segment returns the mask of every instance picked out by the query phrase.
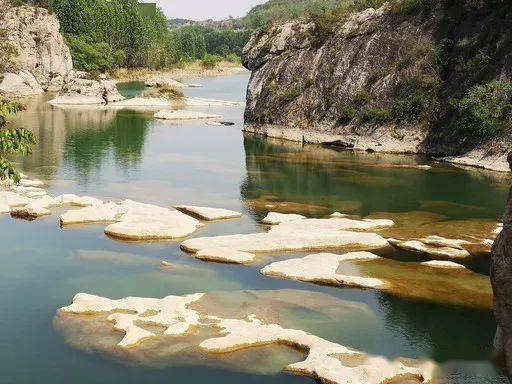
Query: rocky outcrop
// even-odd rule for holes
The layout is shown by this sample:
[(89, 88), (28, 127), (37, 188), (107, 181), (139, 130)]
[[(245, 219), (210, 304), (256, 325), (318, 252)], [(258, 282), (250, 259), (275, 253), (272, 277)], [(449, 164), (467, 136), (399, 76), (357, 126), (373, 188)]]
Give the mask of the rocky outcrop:
[[(495, 339), (495, 356), (497, 363), (503, 368), (510, 380), (512, 377), (512, 189), (511, 189), (504, 218), (504, 224), (502, 232), (500, 233), (494, 243), (492, 251), (491, 274), (491, 278), (494, 295), (494, 310), (497, 323), (498, 324)], [(512, 170), (512, 151), (508, 156), (508, 162)]]
[(5, 30), (7, 39), (17, 52), (17, 56), (13, 58), (15, 71), (5, 73), (0, 83), (0, 92), (18, 95), (38, 94), (44, 91), (57, 91), (62, 87), (65, 77), (72, 68), (72, 60), (70, 51), (59, 31), (60, 26), (57, 18), (46, 9), (29, 6), (10, 7), (5, 0), (0, 0), (0, 28)]
[(68, 73), (64, 80), (64, 84), (57, 98), (53, 99), (50, 103), (54, 105), (70, 104), (75, 105), (112, 103), (125, 99), (118, 91), (115, 81), (109, 80), (103, 75), (96, 79), (92, 78), (89, 73), (73, 70)]
[(273, 26), (254, 35), (244, 50), (243, 65), (253, 72), (248, 88), (245, 117), (246, 131), (296, 141), (335, 145), (354, 149), (388, 152), (423, 153), (443, 157), (448, 161), (500, 170), (508, 169), (506, 156), (512, 143), (512, 134), (508, 132), (493, 140), (483, 135), (478, 136), (458, 127), (452, 100), (461, 100), (474, 86), (498, 80), (508, 82), (512, 77), (512, 62), (509, 54), (512, 44), (510, 25), (507, 21), (512, 11), (510, 6), (475, 5), (469, 1), (447, 2), (437, 0), (409, 6), (399, 1), (388, 2), (378, 9), (371, 9), (339, 18), (331, 31), (324, 26), (333, 20), (296, 20)]

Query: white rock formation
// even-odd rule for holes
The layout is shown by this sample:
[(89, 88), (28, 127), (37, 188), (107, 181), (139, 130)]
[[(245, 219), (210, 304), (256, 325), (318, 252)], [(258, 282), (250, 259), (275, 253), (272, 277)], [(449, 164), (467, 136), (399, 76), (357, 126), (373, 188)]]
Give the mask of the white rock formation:
[(197, 206), (183, 205), (178, 205), (173, 207), (174, 208), (185, 213), (194, 215), (198, 217), (203, 220), (209, 220), (207, 221), (217, 220), (237, 218), (244, 216), (242, 213), (230, 210), (224, 209), (204, 207)]
[(250, 263), (255, 260), (255, 255), (251, 253), (234, 250), (227, 248), (207, 248), (199, 251), (195, 256), (197, 259), (214, 262), (224, 263), (241, 264), (245, 264)]
[(148, 87), (162, 87), (183, 88), (187, 87), (188, 85), (178, 81), (168, 76), (162, 75), (157, 75), (151, 77), (145, 81), (145, 85)]
[(169, 120), (186, 120), (203, 119), (218, 118), (222, 117), (221, 115), (194, 111), (184, 110), (177, 110), (173, 111), (165, 110), (161, 110), (154, 115), (154, 118), (158, 119)]
[(171, 108), (171, 104), (169, 100), (165, 98), (153, 98), (137, 97), (131, 98), (110, 104), (109, 107), (123, 109), (121, 108), (125, 108), (148, 109), (153, 110), (165, 108)]
[[(168, 296), (162, 299), (141, 298), (133, 297), (116, 300), (81, 293), (75, 296), (71, 305), (60, 309), (60, 313), (69, 315), (110, 314), (107, 319), (114, 323), (114, 329), (125, 333), (118, 346), (125, 349), (134, 349), (145, 340), (165, 336), (181, 336), (186, 334), (194, 327), (206, 328), (210, 330), (218, 330), (219, 336), (200, 341), (199, 348), (209, 353), (225, 353), (263, 345), (283, 343), (298, 349), (307, 351), (307, 358), (303, 361), (289, 365), (284, 369), (300, 374), (318, 378), (323, 382), (339, 384), (381, 384), (400, 379), (408, 382), (423, 383), (432, 382), (436, 369), (435, 364), (429, 361), (417, 361), (401, 359), (392, 362), (382, 357), (371, 356), (307, 333), (301, 330), (287, 329), (278, 324), (265, 324), (254, 315), (249, 315), (248, 320), (219, 318), (189, 308), (203, 299), (204, 295), (200, 293), (186, 296)], [(165, 328), (162, 336), (143, 328), (144, 325), (161, 326)], [(173, 339), (169, 339), (169, 343), (173, 344)]]
[(14, 59), (15, 65), (20, 71), (5, 74), (0, 83), (0, 93), (7, 93), (13, 95), (24, 95), (41, 93), (45, 90), (58, 91), (63, 83), (63, 79), (72, 68), (72, 61), (69, 49), (59, 32), (60, 26), (56, 16), (45, 9), (32, 6), (25, 6), (11, 7), (6, 0), (0, 0), (0, 27), (6, 30), (8, 39), (17, 50), (18, 56)]
[(399, 360), (391, 362), (382, 357), (368, 355), (310, 334), (300, 330), (286, 329), (277, 324), (265, 324), (252, 315), (247, 320), (225, 319), (211, 317), (224, 335), (220, 337), (208, 339), (199, 344), (201, 348), (209, 352), (221, 353), (230, 352), (256, 346), (283, 343), (301, 350), (306, 350), (308, 354), (304, 361), (288, 365), (285, 370), (293, 373), (319, 378), (320, 382), (340, 384), (378, 384), (391, 383), (398, 379), (413, 383), (430, 383), (434, 378), (436, 367), (432, 362), (418, 362)]
[(356, 247), (368, 249), (383, 248), (388, 246), (388, 242), (381, 236), (375, 233), (353, 232), (348, 230), (366, 230), (394, 225), (391, 220), (356, 220), (331, 218), (329, 219), (303, 219), (285, 222), (274, 226), (266, 233), (257, 233), (210, 237), (190, 239), (181, 244), (182, 249), (193, 254), (205, 249), (218, 248), (251, 253), (317, 250), (351, 247)]
[[(107, 320), (114, 322), (114, 329), (124, 332), (126, 334), (118, 345), (126, 348), (133, 347), (147, 338), (157, 337), (155, 333), (145, 330), (136, 324), (157, 325), (167, 327), (163, 335), (183, 335), (193, 326), (199, 325), (200, 316), (196, 311), (188, 309), (187, 306), (201, 299), (204, 294), (200, 293), (186, 296), (168, 296), (162, 299), (140, 298), (133, 297), (117, 300), (81, 293), (75, 296), (71, 305), (60, 309), (59, 311), (80, 314), (101, 313), (119, 311), (110, 315)], [(124, 313), (129, 311), (134, 313)]]
[(361, 288), (383, 288), (387, 285), (385, 281), (369, 277), (353, 276), (343, 274), (337, 272), (340, 262), (349, 261), (361, 261), (378, 260), (380, 257), (368, 252), (354, 252), (340, 255), (328, 253), (313, 254), (302, 258), (292, 259), (273, 263), (265, 267), (261, 270), (261, 274), (277, 277), (324, 284)]
[(434, 268), (459, 269), (465, 269), (467, 268), (463, 265), (449, 261), (444, 261), (434, 260), (436, 261), (431, 261), (420, 263), (423, 265)]
[(290, 221), (306, 219), (306, 217), (301, 215), (295, 214), (285, 214), (273, 212), (269, 212), (265, 218), (262, 221), (263, 224), (274, 225), (281, 224), (281, 223)]
[[(467, 250), (460, 248), (461, 241), (445, 239), (441, 241), (438, 239), (430, 242), (430, 245), (420, 240), (411, 240), (405, 241), (394, 239), (388, 239), (389, 242), (396, 247), (405, 250), (420, 253), (424, 253), (433, 258), (450, 258), (457, 259), (466, 258), (471, 256)], [(448, 246), (436, 246), (433, 244), (445, 244), (446, 242), (459, 246), (456, 248)]]
[(110, 202), (80, 209), (71, 210), (66, 212), (60, 216), (60, 221), (61, 225), (83, 224), (105, 222), (115, 222), (121, 213), (119, 206), (116, 203)]

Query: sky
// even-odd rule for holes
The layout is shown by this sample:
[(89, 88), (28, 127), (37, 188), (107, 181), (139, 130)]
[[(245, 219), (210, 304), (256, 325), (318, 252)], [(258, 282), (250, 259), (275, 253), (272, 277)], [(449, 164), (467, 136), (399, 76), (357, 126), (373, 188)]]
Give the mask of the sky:
[(268, 0), (144, 0), (141, 2), (156, 2), (166, 14), (168, 18), (182, 18), (196, 20), (212, 19), (217, 20), (227, 19), (229, 16), (238, 17), (244, 16), (253, 6), (266, 2)]

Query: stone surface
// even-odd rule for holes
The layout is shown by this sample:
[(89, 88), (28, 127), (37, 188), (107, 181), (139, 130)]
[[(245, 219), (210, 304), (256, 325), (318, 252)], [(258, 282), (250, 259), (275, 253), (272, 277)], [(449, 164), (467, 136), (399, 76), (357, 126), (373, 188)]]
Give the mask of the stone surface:
[(234, 250), (227, 248), (210, 248), (202, 249), (194, 255), (196, 258), (202, 260), (221, 263), (244, 264), (250, 263), (255, 260), (255, 255), (251, 253)]
[(14, 61), (20, 72), (7, 74), (0, 83), (0, 92), (21, 96), (40, 93), (47, 89), (61, 86), (62, 79), (72, 68), (72, 61), (69, 49), (59, 31), (60, 26), (56, 16), (43, 8), (28, 6), (11, 7), (6, 0), (1, 0), (0, 5), (0, 26), (7, 31), (7, 38), (16, 49), (18, 54)]
[(203, 119), (218, 118), (222, 115), (194, 111), (182, 110), (166, 111), (168, 110), (161, 110), (154, 115), (154, 118), (158, 119), (169, 120), (186, 120)]
[(326, 253), (310, 255), (303, 258), (287, 260), (273, 263), (265, 267), (261, 270), (261, 274), (277, 277), (293, 279), (309, 282), (343, 286), (361, 288), (382, 288), (386, 286), (386, 282), (378, 279), (367, 277), (345, 275), (337, 272), (340, 262), (347, 261), (356, 261), (375, 260), (380, 258), (369, 252), (354, 252), (341, 255)]
[(198, 217), (203, 220), (217, 220), (237, 218), (244, 216), (242, 213), (230, 210), (224, 209), (204, 207), (197, 206), (183, 205), (178, 205), (173, 207), (174, 208), (185, 213), (194, 215)]
[(88, 207), (80, 209), (69, 210), (60, 216), (60, 221), (61, 225), (83, 224), (105, 222), (115, 222), (121, 213), (119, 206), (115, 203), (112, 202)]
[[(494, 341), (495, 355), (495, 359), (507, 375), (510, 380), (512, 380), (512, 189), (511, 187), (503, 220), (503, 228), (501, 232), (497, 237), (492, 247), (491, 270), (491, 279), (494, 295), (494, 313), (497, 323), (497, 330)], [(507, 160), (512, 170), (512, 151), (508, 156)]]
[(165, 87), (182, 88), (189, 86), (176, 80), (168, 76), (158, 75), (157, 76), (153, 76), (148, 79), (145, 81), (145, 85), (149, 87), (162, 87), (167, 86)]
[(181, 244), (182, 249), (192, 253), (196, 253), (204, 249), (215, 248), (227, 249), (249, 253), (282, 252), (289, 251), (320, 250), (340, 248), (363, 248), (368, 249), (383, 248), (389, 245), (383, 237), (375, 233), (353, 232), (348, 230), (368, 230), (393, 225), (391, 220), (356, 220), (333, 218), (329, 219), (303, 219), (285, 222), (271, 227), (267, 233), (258, 233), (210, 237), (190, 239)]
[(273, 212), (271, 212), (267, 214), (267, 215), (262, 221), (263, 224), (275, 225), (280, 224), (284, 222), (298, 220), (306, 219), (306, 217), (301, 215), (293, 214), (285, 214)]
[[(215, 337), (209, 336), (197, 341), (199, 348), (212, 355), (248, 349), (253, 347), (280, 343), (284, 343), (302, 351), (306, 351), (306, 360), (286, 366), (285, 370), (308, 376), (317, 377), (322, 381), (338, 384), (381, 384), (398, 380), (406, 380), (411, 383), (429, 383), (433, 381), (437, 368), (433, 362), (402, 359), (390, 361), (382, 357), (369, 355), (326, 340), (300, 330), (286, 328), (277, 323), (265, 323), (254, 314), (249, 314), (247, 318), (225, 318), (191, 308), (204, 306), (203, 301), (208, 301), (207, 296), (200, 293), (186, 296), (168, 296), (162, 299), (141, 298), (133, 297), (116, 300), (81, 293), (75, 296), (71, 305), (60, 309), (58, 315), (78, 316), (102, 314), (108, 314), (107, 320), (114, 323), (114, 329), (125, 334), (118, 346), (134, 353), (144, 345), (144, 340), (173, 336), (184, 336), (193, 328), (206, 329), (217, 332)], [(163, 327), (163, 336), (146, 329), (144, 325), (155, 325)], [(175, 339), (169, 338), (166, 348), (173, 347)], [(222, 312), (222, 308), (218, 308), (215, 312)], [(251, 295), (256, 298), (257, 293)], [(238, 305), (238, 312), (242, 312)]]
[(458, 269), (466, 269), (466, 267), (460, 264), (449, 261), (440, 261), (437, 260), (433, 261), (423, 262), (422, 265), (423, 265), (435, 268), (439, 268)]
[[(429, 244), (419, 240), (412, 240), (404, 241), (391, 238), (387, 240), (395, 247), (405, 250), (420, 253), (424, 253), (433, 258), (441, 258), (460, 259), (467, 258), (471, 256), (468, 250), (460, 248), (460, 242), (456, 240), (457, 248), (446, 246), (436, 246), (436, 244), (446, 244), (446, 241), (434, 240)], [(448, 242), (453, 245), (453, 240)]]
[(137, 108), (148, 109), (152, 110), (166, 108), (171, 108), (171, 104), (168, 99), (164, 98), (154, 98), (134, 97), (136, 98), (131, 98), (121, 101), (110, 104), (109, 106), (115, 108)]

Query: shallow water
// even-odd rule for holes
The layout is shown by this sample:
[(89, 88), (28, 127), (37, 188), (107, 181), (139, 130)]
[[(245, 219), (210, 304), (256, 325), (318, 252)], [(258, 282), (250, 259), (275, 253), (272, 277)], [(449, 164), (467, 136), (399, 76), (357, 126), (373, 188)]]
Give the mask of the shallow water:
[[(19, 161), (20, 167), (31, 176), (48, 180), (50, 193), (75, 193), (103, 198), (125, 198), (167, 206), (171, 204), (192, 204), (240, 210), (246, 214), (243, 219), (209, 224), (193, 235), (198, 236), (265, 231), (258, 222), (268, 210), (294, 211), (313, 216), (323, 216), (336, 210), (357, 215), (406, 216), (414, 233), (428, 212), (436, 216), (436, 227), (460, 228), (469, 218), (492, 226), (501, 215), (508, 188), (506, 176), (478, 170), (467, 170), (430, 162), (425, 158), (349, 152), (331, 148), (301, 145), (242, 134), (243, 109), (235, 107), (215, 108), (224, 120), (236, 122), (232, 127), (211, 127), (200, 121), (178, 124), (152, 120), (152, 114), (129, 111), (50, 108), (47, 95), (27, 101), (28, 108), (14, 122), (34, 131), (39, 139), (33, 154)], [(155, 297), (201, 292), (282, 289), (310, 290), (365, 304), (373, 312), (371, 326), (366, 321), (326, 319), (319, 313), (300, 308), (290, 309), (294, 324), (321, 337), (361, 350), (390, 357), (428, 357), (443, 365), (447, 383), (506, 383), (505, 379), (489, 362), (495, 325), (490, 311), (409, 300), (379, 292), (327, 287), (266, 277), (259, 274), (260, 265), (289, 255), (264, 256), (256, 265), (245, 267), (201, 262), (180, 251), (178, 241), (144, 244), (113, 241), (105, 236), (101, 225), (60, 229), (55, 215), (31, 222), (0, 216), (2, 246), (0, 250), (0, 330), (1, 383), (22, 383), (159, 382), (286, 383), (313, 382), (307, 378), (278, 373), (264, 375), (202, 365), (152, 368), (73, 348), (54, 327), (52, 321), (58, 308), (69, 304), (74, 294), (82, 291), (114, 298), (129, 296)], [(248, 76), (242, 75), (195, 80), (204, 86), (186, 91), (191, 96), (243, 101)], [(486, 274), (488, 260), (484, 257), (467, 263), (473, 269)], [(135, 95), (143, 88), (139, 82), (120, 87), (126, 95)], [(398, 253), (392, 257), (413, 260), (414, 255)], [(160, 260), (168, 260), (174, 267), (162, 270)], [(432, 170), (412, 168), (417, 164), (431, 164)], [(424, 212), (413, 220), (405, 214), (412, 211)]]

